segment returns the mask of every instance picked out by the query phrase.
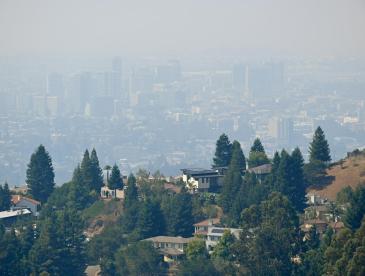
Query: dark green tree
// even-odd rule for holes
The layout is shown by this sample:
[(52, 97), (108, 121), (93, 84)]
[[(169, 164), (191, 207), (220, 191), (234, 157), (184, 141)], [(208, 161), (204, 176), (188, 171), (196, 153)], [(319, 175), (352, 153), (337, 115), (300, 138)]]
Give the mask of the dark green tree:
[(121, 189), (123, 188), (123, 184), (120, 171), (117, 165), (115, 163), (112, 168), (111, 176), (110, 177), (108, 182), (108, 186), (109, 188), (114, 190), (115, 189)]
[(215, 246), (212, 254), (213, 258), (220, 258), (226, 261), (234, 261), (234, 252), (233, 247), (236, 241), (235, 237), (229, 230), (225, 230), (224, 234), (223, 235), (216, 246)]
[(219, 138), (216, 143), (216, 147), (215, 156), (213, 159), (213, 166), (216, 167), (227, 167), (229, 164), (231, 159), (232, 153), (232, 145), (229, 140), (228, 136), (226, 134), (222, 134)]
[(5, 181), (4, 188), (1, 184), (0, 187), (0, 211), (2, 211), (9, 210), (11, 205), (11, 196), (8, 184)]
[(309, 147), (310, 158), (310, 162), (316, 160), (327, 163), (331, 161), (330, 151), (328, 143), (325, 137), (325, 135), (322, 129), (318, 126), (314, 134), (313, 139)]
[(46, 202), (49, 196), (53, 191), (55, 185), (54, 180), (55, 175), (54, 174), (51, 157), (42, 144), (40, 145), (35, 152), (31, 155), (30, 162), (27, 169), (26, 176), (26, 182), (29, 188), (29, 192), (33, 198), (42, 202), (42, 203)]
[(156, 202), (152, 202), (149, 198), (143, 202), (139, 212), (136, 230), (138, 234), (141, 239), (156, 236), (163, 234), (164, 228), (164, 220), (162, 212), (158, 203)]
[(246, 170), (246, 159), (243, 153), (241, 146), (239, 142), (235, 140), (232, 144), (232, 158), (238, 159), (237, 160), (239, 166), (242, 171)]
[(267, 200), (258, 205), (253, 205), (249, 208), (244, 210), (242, 214), (243, 225), (242, 223), (243, 232), (239, 241), (236, 246), (235, 253), (241, 265), (247, 268), (249, 275), (290, 275), (293, 271), (292, 257), (297, 253), (294, 246), (298, 236), (298, 219), (295, 210), (288, 199), (279, 193), (272, 193)]
[(304, 164), (304, 160), (299, 148), (295, 148), (295, 149), (292, 153), (290, 158), (291, 162), (291, 180), (292, 180), (291, 184), (293, 187), (293, 191), (292, 195), (288, 196), (297, 210), (301, 212), (303, 211), (306, 205), (306, 186), (304, 178), (304, 170), (303, 172)]
[(81, 166), (80, 167), (82, 176), (82, 180), (88, 191), (91, 192), (93, 187), (93, 175), (92, 168), (89, 151), (86, 149), (84, 153), (83, 158), (81, 162)]
[(125, 196), (124, 207), (127, 209), (134, 205), (137, 201), (138, 203), (138, 190), (136, 184), (136, 179), (134, 175), (132, 174), (130, 174), (128, 178), (127, 187), (125, 191)]
[(194, 259), (189, 259), (180, 264), (179, 269), (179, 271), (177, 275), (182, 276), (189, 276), (202, 275), (217, 276), (222, 275), (215, 267), (211, 260), (207, 258), (201, 257)]
[(345, 225), (350, 228), (350, 229), (355, 230), (359, 228), (361, 224), (361, 220), (363, 219), (365, 212), (365, 186), (360, 184), (352, 194), (350, 198), (349, 206), (345, 214)]
[(235, 153), (233, 152), (231, 161), (228, 168), (226, 175), (224, 176), (223, 183), (222, 191), (220, 197), (220, 204), (222, 207), (224, 212), (228, 213), (230, 211), (236, 195), (240, 188), (242, 184), (242, 174), (241, 165), (240, 161), (242, 157), (240, 148), (236, 147)]
[(256, 138), (250, 150), (248, 161), (248, 167), (251, 168), (266, 164), (270, 163), (270, 162), (266, 154), (263, 146), (259, 138)]
[(206, 249), (205, 241), (201, 239), (196, 239), (190, 242), (189, 242), (185, 252), (186, 252), (186, 257), (191, 260), (203, 257), (203, 258), (208, 256), (208, 253)]
[(90, 163), (92, 175), (92, 180), (91, 185), (92, 189), (96, 191), (98, 194), (103, 184), (103, 177), (102, 170), (100, 166), (99, 161), (95, 148), (93, 148), (93, 149), (90, 156)]
[(89, 192), (88, 188), (84, 182), (82, 172), (80, 166), (77, 166), (73, 174), (72, 180), (70, 184), (67, 197), (68, 201), (66, 204), (73, 204), (75, 208), (79, 209), (80, 210), (84, 209), (89, 206), (92, 201)]
[(157, 250), (153, 248), (152, 244), (148, 242), (142, 241), (120, 249), (116, 254), (115, 259), (115, 263), (117, 275), (133, 275), (137, 276), (142, 275), (165, 275), (166, 268), (163, 265), (162, 259)]

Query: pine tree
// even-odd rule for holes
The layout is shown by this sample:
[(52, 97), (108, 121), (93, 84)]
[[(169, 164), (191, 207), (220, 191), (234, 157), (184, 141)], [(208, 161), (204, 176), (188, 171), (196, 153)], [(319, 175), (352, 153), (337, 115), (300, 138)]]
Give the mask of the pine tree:
[(26, 182), (28, 186), (30, 194), (37, 200), (41, 201), (42, 203), (46, 202), (49, 196), (53, 191), (55, 185), (54, 180), (55, 175), (54, 174), (51, 157), (50, 157), (48, 152), (47, 152), (42, 144), (37, 149), (31, 156), (30, 162), (28, 165), (26, 176)]
[(229, 164), (231, 159), (232, 153), (232, 145), (229, 140), (228, 136), (226, 134), (222, 134), (219, 138), (216, 143), (216, 147), (215, 156), (213, 159), (213, 166), (216, 167), (227, 167)]
[(87, 188), (89, 192), (92, 190), (93, 186), (93, 179), (92, 168), (89, 151), (86, 149), (84, 153), (80, 168), (81, 170), (82, 177), (84, 184)]
[(259, 138), (256, 138), (254, 141), (252, 146), (251, 147), (250, 152), (260, 152), (265, 153), (265, 151), (263, 146)]
[(138, 233), (141, 239), (161, 235), (164, 229), (163, 228), (164, 225), (162, 212), (161, 212), (159, 204), (157, 202), (153, 202), (148, 199), (143, 202), (142, 206), (140, 209), (138, 217), (137, 228)]
[(299, 148), (295, 148), (291, 155), (291, 176), (292, 180), (291, 184), (293, 187), (293, 194), (290, 196), (288, 195), (294, 206), (298, 211), (302, 212), (305, 207), (306, 197), (306, 187), (304, 179), (304, 174), (303, 169), (304, 165), (304, 161), (303, 157)]
[(243, 153), (241, 146), (239, 142), (235, 140), (232, 144), (232, 160), (233, 158), (237, 159), (237, 160), (239, 166), (242, 171), (246, 170), (246, 159)]
[(311, 143), (309, 148), (310, 158), (310, 162), (312, 162), (316, 160), (319, 161), (324, 162), (326, 163), (331, 161), (330, 151), (329, 146), (324, 134), (323, 130), (319, 127), (318, 127), (315, 132), (313, 137), (313, 141)]
[(93, 147), (92, 153), (91, 151), (90, 162), (91, 167), (92, 179), (91, 186), (93, 190), (95, 190), (98, 194), (103, 184), (103, 179), (102, 170), (99, 164), (99, 162), (97, 154), (95, 149)]
[(81, 209), (85, 209), (89, 204), (91, 199), (89, 195), (88, 188), (85, 184), (83, 180), (82, 172), (80, 166), (77, 166), (74, 171), (70, 187), (68, 194), (68, 200), (70, 204), (81, 210)]
[(115, 190), (116, 189), (121, 189), (123, 188), (123, 184), (120, 171), (117, 165), (115, 163), (114, 166), (113, 165), (112, 170), (111, 175), (109, 179), (108, 184), (109, 189)]
[(220, 202), (224, 212), (229, 212), (231, 208), (234, 201), (236, 195), (240, 189), (242, 182), (242, 173), (240, 161), (242, 151), (237, 146), (236, 149), (233, 153), (231, 161), (226, 174), (224, 177), (222, 191), (220, 197)]
[(127, 187), (125, 191), (125, 196), (124, 207), (127, 209), (134, 205), (137, 201), (138, 203), (138, 192), (136, 184), (136, 179), (133, 174), (130, 174), (128, 178)]
[(1, 184), (0, 187), (0, 211), (5, 211), (10, 209), (11, 203), (11, 196), (8, 184), (5, 181), (4, 188)]
[(249, 156), (248, 163), (249, 168), (251, 168), (266, 164), (270, 163), (270, 162), (266, 154), (263, 146), (259, 138), (256, 138), (250, 150)]

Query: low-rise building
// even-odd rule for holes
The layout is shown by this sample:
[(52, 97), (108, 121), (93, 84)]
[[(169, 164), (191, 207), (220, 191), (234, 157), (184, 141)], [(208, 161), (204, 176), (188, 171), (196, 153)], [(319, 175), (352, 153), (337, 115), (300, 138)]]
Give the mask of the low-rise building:
[(186, 238), (181, 237), (161, 236), (155, 236), (157, 237), (153, 237), (143, 240), (146, 241), (152, 242), (154, 248), (158, 249), (160, 253), (164, 256), (164, 261), (168, 262), (175, 261), (179, 260), (185, 253), (185, 250), (189, 242), (190, 242), (195, 239), (194, 237)]
[(12, 209), (15, 210), (28, 209), (34, 216), (38, 216), (40, 210), (41, 204), (42, 203), (38, 201), (21, 195), (12, 195), (11, 201), (12, 203)]
[(209, 226), (206, 240), (206, 247), (209, 253), (210, 252), (211, 252), (218, 243), (221, 238), (225, 232), (225, 231), (229, 231), (232, 235), (234, 235), (236, 239), (239, 239), (240, 234), (242, 231), (242, 229), (234, 228), (225, 228), (221, 227)]
[(189, 190), (195, 192), (215, 192), (219, 190), (223, 183), (224, 170), (219, 168), (209, 169), (205, 169), (192, 168), (188, 169), (182, 169), (183, 174), (182, 179), (186, 185)]
[(1, 211), (0, 214), (0, 221), (3, 225), (8, 226), (9, 226), (16, 221), (17, 218), (25, 216), (28, 216), (32, 214), (30, 210), (26, 209), (17, 209), (19, 210)]
[(207, 219), (194, 224), (194, 235), (200, 235), (204, 237), (208, 234), (208, 228), (211, 226), (218, 226), (220, 223), (220, 219), (218, 218), (209, 218), (211, 219)]

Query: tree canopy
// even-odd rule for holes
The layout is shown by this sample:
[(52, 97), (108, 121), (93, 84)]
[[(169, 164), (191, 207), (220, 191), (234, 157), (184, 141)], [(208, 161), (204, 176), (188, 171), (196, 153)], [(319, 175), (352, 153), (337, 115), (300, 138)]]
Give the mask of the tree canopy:
[(323, 162), (330, 162), (331, 160), (330, 151), (329, 146), (324, 133), (320, 126), (318, 126), (314, 134), (313, 139), (309, 146), (310, 162), (317, 160)]
[(46, 202), (48, 198), (53, 191), (55, 185), (54, 178), (55, 177), (53, 169), (51, 157), (42, 144), (36, 150), (31, 156), (28, 166), (26, 174), (26, 182), (29, 188), (29, 192), (33, 198), (42, 202), (42, 203)]
[(215, 156), (213, 159), (213, 166), (216, 167), (227, 167), (229, 164), (231, 159), (232, 153), (232, 145), (227, 135), (226, 134), (222, 134), (219, 138), (216, 143), (216, 147)]

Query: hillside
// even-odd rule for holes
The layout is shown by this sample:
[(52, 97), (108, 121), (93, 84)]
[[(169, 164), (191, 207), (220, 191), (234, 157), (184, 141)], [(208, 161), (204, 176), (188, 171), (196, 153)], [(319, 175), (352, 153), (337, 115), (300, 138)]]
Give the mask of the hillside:
[(347, 186), (352, 186), (350, 187), (355, 188), (361, 183), (365, 183), (365, 151), (354, 151), (345, 159), (332, 165), (327, 171), (328, 177), (333, 179), (329, 184), (324, 187), (320, 188), (316, 187), (314, 188), (312, 187), (308, 189), (308, 193), (314, 193), (331, 200), (335, 200), (337, 193)]

